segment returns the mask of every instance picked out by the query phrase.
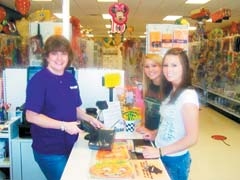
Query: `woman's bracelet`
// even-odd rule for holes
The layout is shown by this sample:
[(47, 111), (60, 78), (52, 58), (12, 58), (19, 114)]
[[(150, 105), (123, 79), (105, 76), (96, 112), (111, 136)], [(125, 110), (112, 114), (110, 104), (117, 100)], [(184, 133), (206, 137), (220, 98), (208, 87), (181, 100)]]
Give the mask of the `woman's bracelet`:
[(159, 149), (159, 154), (161, 158), (162, 156), (162, 152), (160, 147)]

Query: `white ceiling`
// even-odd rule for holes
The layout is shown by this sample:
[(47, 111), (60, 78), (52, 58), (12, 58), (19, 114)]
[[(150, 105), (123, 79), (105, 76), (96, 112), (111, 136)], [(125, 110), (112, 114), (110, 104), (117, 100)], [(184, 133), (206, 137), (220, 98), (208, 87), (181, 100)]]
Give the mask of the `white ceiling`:
[[(202, 7), (206, 8), (210, 10), (210, 12), (214, 12), (221, 8), (228, 8), (232, 10), (232, 16), (229, 20), (225, 20), (221, 23), (206, 23), (206, 30), (208, 30), (217, 27), (223, 27), (231, 24), (232, 21), (240, 22), (240, 0), (212, 0), (204, 5), (186, 5), (184, 0), (119, 0), (120, 3), (124, 3), (129, 6), (129, 11), (127, 24), (128, 28), (130, 26), (134, 27), (133, 36), (138, 36), (144, 33), (146, 28), (146, 24), (170, 24), (174, 22), (165, 22), (161, 20), (167, 15), (178, 15), (189, 16), (191, 11), (198, 8)], [(108, 13), (109, 6), (114, 3), (98, 3), (97, 0), (70, 0), (70, 14), (79, 18), (82, 26), (86, 28), (94, 29), (92, 33), (96, 36), (107, 36), (107, 31), (104, 24), (109, 24), (109, 20), (103, 20), (101, 14), (104, 13)], [(52, 0), (52, 2), (31, 2), (31, 6), (30, 13), (43, 8), (46, 9), (50, 9), (53, 13), (62, 11), (62, 0)], [(2, 4), (15, 9), (14, 0), (0, 0), (0, 4)], [(186, 19), (193, 25), (197, 24), (195, 20), (194, 21), (189, 18)]]

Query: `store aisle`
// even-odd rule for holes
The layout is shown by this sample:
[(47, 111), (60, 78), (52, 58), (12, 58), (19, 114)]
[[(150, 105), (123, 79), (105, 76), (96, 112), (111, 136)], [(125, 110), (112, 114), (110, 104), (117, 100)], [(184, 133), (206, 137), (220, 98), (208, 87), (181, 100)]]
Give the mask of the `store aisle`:
[[(198, 143), (190, 149), (192, 156), (192, 166), (190, 174), (190, 180), (235, 180), (239, 179), (240, 175), (240, 124), (226, 117), (214, 110), (210, 108), (206, 107), (201, 107), (200, 114), (200, 135)], [(213, 135), (222, 135), (228, 138), (224, 141), (229, 144), (229, 146), (225, 144), (220, 140), (216, 140), (211, 137)]]

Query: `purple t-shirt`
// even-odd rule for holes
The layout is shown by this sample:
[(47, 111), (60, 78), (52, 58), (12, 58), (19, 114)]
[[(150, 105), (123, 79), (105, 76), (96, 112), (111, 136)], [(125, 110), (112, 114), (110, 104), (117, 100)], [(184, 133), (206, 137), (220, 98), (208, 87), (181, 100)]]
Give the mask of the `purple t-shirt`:
[[(43, 114), (50, 117), (54, 119), (68, 122), (77, 120), (77, 115), (76, 108), (83, 104), (80, 96), (79, 87), (76, 80), (72, 74), (66, 71), (62, 76), (55, 75), (51, 73), (48, 69), (44, 68), (35, 75), (28, 83), (26, 94), (25, 108), (34, 112)], [(70, 153), (73, 146), (79, 135), (71, 135), (58, 129), (42, 128), (34, 124), (31, 124), (31, 133), (33, 141), (32, 148), (39, 153), (48, 154), (66, 154)]]

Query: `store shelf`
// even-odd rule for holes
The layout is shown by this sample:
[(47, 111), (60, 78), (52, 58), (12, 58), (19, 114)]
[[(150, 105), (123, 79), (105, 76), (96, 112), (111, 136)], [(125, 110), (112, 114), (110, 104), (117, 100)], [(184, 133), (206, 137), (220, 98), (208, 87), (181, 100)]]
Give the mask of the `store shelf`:
[(0, 138), (6, 138), (6, 140), (9, 136), (9, 134), (7, 133), (1, 133), (0, 131)]
[(10, 162), (8, 157), (6, 158), (2, 161), (1, 159), (0, 161), (0, 168), (9, 168), (10, 166)]
[(233, 111), (233, 110), (226, 106), (224, 106), (220, 104), (216, 103), (213, 101), (208, 100), (207, 103), (223, 111), (236, 117), (240, 119), (240, 114), (238, 114), (234, 112)]
[(194, 85), (199, 95), (200, 100), (202, 104), (206, 104), (210, 105), (216, 109), (221, 110), (226, 115), (231, 115), (231, 117), (235, 117), (234, 119), (240, 120), (240, 100), (227, 96), (219, 92), (217, 92), (211, 89), (205, 89), (199, 85), (195, 84)]
[(205, 104), (209, 106), (236, 121), (240, 122), (240, 67), (236, 65), (240, 63), (240, 52), (236, 52), (229, 46), (220, 46), (221, 43), (226, 45), (227, 40), (233, 41), (236, 36), (231, 36), (210, 40), (204, 40), (197, 42), (191, 43), (189, 47), (190, 49), (189, 54), (191, 66), (193, 70), (192, 81), (199, 95), (201, 102), (206, 102)]
[[(0, 162), (0, 170), (7, 169), (6, 174), (7, 177), (9, 177), (9, 179), (12, 179), (12, 168), (11, 159), (12, 161), (11, 153), (12, 149), (11, 144), (11, 140), (17, 136), (18, 134), (18, 125), (20, 122), (20, 121), (19, 117), (12, 117), (11, 120), (6, 121), (5, 123), (0, 125), (0, 139), (1, 141), (5, 141), (6, 143), (4, 148), (5, 152), (5, 157), (3, 160), (1, 157)], [(4, 150), (2, 149), (0, 149), (0, 150)]]
[(204, 90), (206, 89), (201, 86), (202, 85), (197, 84), (193, 84), (194, 87), (198, 89)]
[[(3, 153), (6, 155), (10, 153), (6, 152), (9, 148), (6, 147), (9, 146), (9, 141), (8, 143), (9, 136), (8, 127), (7, 130), (3, 130), (3, 128), (7, 127), (8, 125), (7, 121), (6, 123), (0, 125), (0, 140), (4, 139), (5, 144), (6, 142), (4, 149), (5, 152)], [(10, 162), (9, 157), (5, 157), (3, 160), (1, 157), (0, 162), (0, 168), (9, 168), (10, 166)], [(0, 150), (3, 151), (3, 149)]]
[(215, 95), (229, 100), (230, 101), (237, 103), (240, 105), (240, 100), (229, 97), (220, 93), (216, 92), (212, 90), (210, 90), (208, 88), (207, 92), (212, 94), (216, 94)]

